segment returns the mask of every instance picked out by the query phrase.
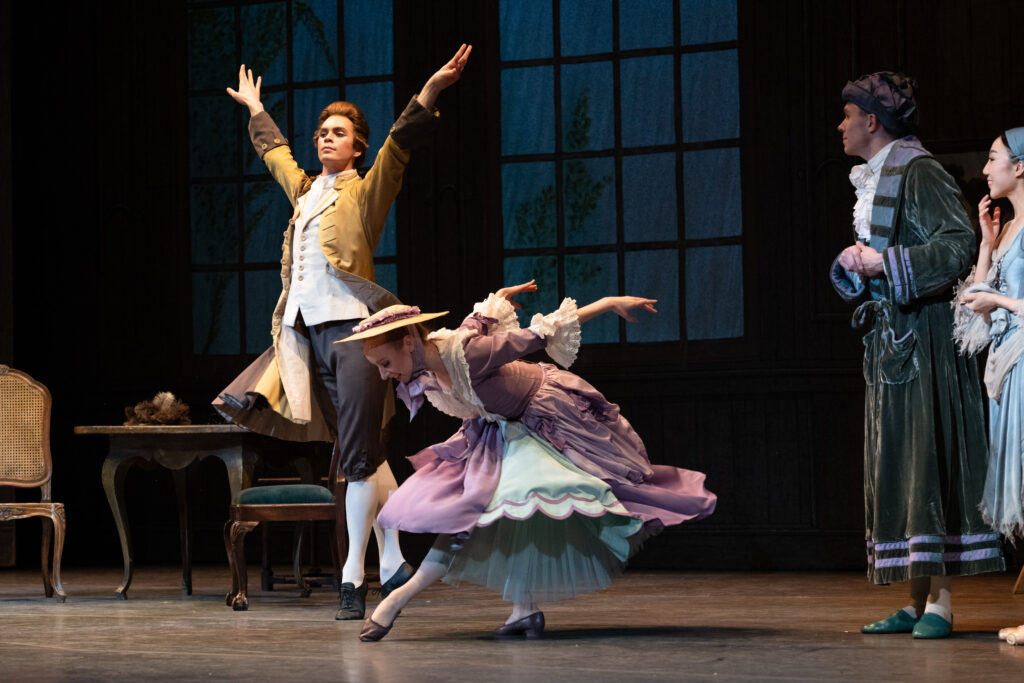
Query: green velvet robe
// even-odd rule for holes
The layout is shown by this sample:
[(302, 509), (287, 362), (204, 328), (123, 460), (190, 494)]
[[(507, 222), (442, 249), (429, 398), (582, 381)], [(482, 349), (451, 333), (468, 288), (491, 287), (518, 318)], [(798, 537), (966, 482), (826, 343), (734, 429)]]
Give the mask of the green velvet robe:
[[(883, 252), (884, 273), (865, 284), (834, 262), (831, 277), (837, 292), (852, 304), (864, 300), (854, 314), (853, 325), (864, 330), (865, 428), (864, 467), (865, 514), (869, 580), (881, 584), (924, 576), (965, 575), (1005, 569), (998, 536), (984, 523), (978, 510), (986, 474), (987, 446), (979, 378), (975, 360), (957, 354), (952, 337), (951, 288), (972, 263), (975, 253), (975, 235), (965, 203), (952, 177), (911, 138), (898, 141), (887, 158), (874, 202), (870, 245)], [(889, 197), (882, 190), (883, 182), (890, 182)]]

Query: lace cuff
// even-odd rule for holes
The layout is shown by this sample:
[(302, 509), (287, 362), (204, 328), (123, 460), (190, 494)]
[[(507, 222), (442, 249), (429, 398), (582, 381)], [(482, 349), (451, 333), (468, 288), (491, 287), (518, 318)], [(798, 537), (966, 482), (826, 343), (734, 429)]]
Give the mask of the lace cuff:
[(531, 321), (529, 330), (541, 338), (546, 340), (546, 352), (555, 362), (565, 368), (570, 367), (576, 359), (581, 343), (580, 322), (577, 313), (576, 301), (567, 297), (562, 302), (559, 309), (547, 315), (536, 314)]
[(492, 334), (505, 333), (519, 329), (519, 324), (515, 309), (511, 303), (504, 297), (491, 292), (485, 301), (476, 303), (473, 308), (473, 312), (498, 320), (497, 324), (492, 326), (488, 332)]

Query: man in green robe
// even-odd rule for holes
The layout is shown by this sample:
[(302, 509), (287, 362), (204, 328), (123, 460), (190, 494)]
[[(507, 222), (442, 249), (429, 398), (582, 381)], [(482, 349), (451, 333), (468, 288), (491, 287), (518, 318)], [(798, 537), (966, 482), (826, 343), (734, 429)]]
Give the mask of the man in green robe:
[(863, 627), (862, 633), (913, 633), (915, 638), (944, 638), (952, 632), (951, 577), (1005, 569), (998, 536), (983, 522), (978, 510), (986, 469), (987, 447), (979, 379), (975, 361), (957, 354), (952, 337), (951, 289), (970, 266), (975, 253), (975, 236), (966, 205), (955, 182), (913, 134), (918, 118), (913, 81), (900, 74), (882, 71), (848, 83), (843, 91), (844, 117), (839, 126), (846, 154), (866, 160), (850, 172), (857, 196), (854, 212), (855, 242), (838, 256), (831, 269), (832, 284), (843, 299), (857, 305), (852, 324), (864, 331), (865, 425), (864, 474), (868, 579), (878, 584), (909, 580), (911, 603), (886, 618)]

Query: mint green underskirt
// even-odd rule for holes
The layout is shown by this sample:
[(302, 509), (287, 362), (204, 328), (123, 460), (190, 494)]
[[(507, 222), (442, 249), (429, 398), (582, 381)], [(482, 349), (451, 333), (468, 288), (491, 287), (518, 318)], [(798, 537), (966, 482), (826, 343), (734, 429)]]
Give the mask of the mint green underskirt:
[(463, 581), (486, 586), (513, 602), (548, 602), (604, 589), (622, 571), (631, 551), (631, 539), (643, 528), (640, 520), (630, 516), (606, 483), (580, 470), (554, 448), (518, 422), (502, 422), (505, 443), (500, 478), (493, 497), (475, 527), (459, 549), (451, 551), (451, 537), (441, 537), (428, 559), (449, 563), (444, 581), (456, 585)]

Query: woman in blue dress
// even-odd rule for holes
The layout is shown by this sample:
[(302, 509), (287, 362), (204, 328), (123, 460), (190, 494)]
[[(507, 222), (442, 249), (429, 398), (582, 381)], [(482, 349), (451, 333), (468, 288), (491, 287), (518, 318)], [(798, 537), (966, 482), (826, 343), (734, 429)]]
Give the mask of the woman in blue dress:
[[(989, 352), (985, 370), (985, 384), (990, 399), (989, 464), (981, 507), (984, 518), (995, 530), (1009, 538), (1024, 535), (1024, 374), (1019, 362), (1024, 352), (1024, 245), (1021, 228), (1024, 224), (1024, 128), (1015, 128), (1007, 131), (993, 142), (983, 172), (987, 178), (989, 192), (978, 205), (982, 233), (977, 266), (959, 294), (954, 334), (963, 353), (975, 353), (988, 346)], [(990, 210), (992, 199), (1009, 198), (1014, 211), (1014, 218), (1001, 227), (999, 207)], [(1000, 638), (1014, 645), (1024, 645), (1023, 625), (1000, 630)]]

